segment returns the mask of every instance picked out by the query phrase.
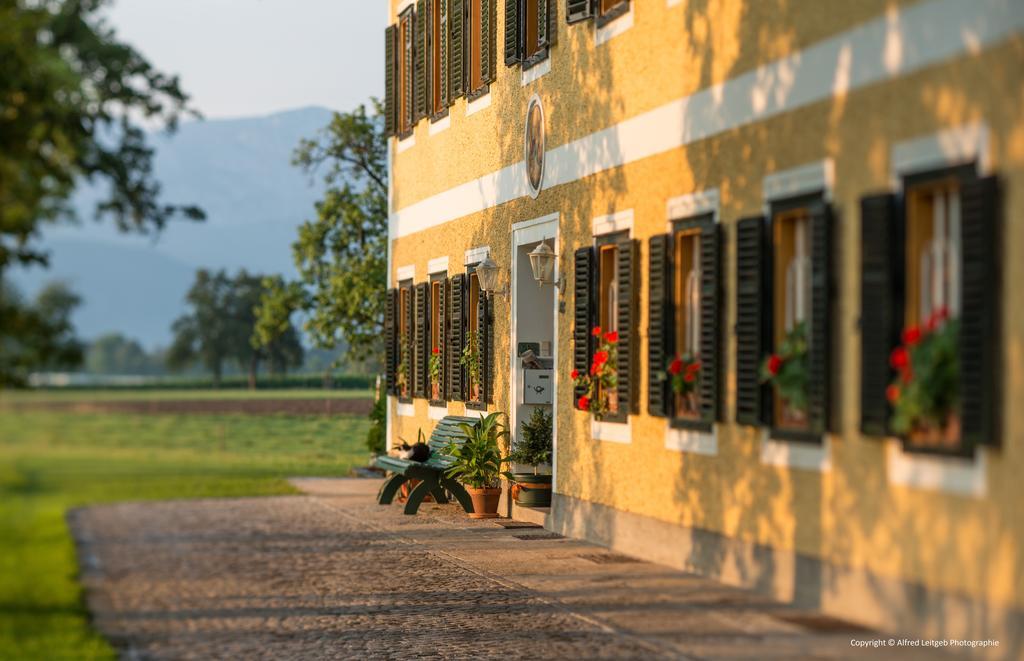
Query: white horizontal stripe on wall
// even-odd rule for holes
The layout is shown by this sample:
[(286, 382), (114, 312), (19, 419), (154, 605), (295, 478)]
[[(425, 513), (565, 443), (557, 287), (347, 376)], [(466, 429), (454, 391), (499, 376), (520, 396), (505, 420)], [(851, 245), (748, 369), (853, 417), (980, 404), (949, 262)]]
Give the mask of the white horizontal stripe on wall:
[[(934, 0), (888, 11), (885, 15), (730, 80), (669, 103), (569, 143), (551, 149), (546, 153), (544, 190), (673, 149), (882, 81), (894, 79), (965, 53), (976, 53), (1024, 29), (1024, 3), (1014, 0)], [(529, 195), (522, 161), (392, 212), (391, 223), (398, 238)]]

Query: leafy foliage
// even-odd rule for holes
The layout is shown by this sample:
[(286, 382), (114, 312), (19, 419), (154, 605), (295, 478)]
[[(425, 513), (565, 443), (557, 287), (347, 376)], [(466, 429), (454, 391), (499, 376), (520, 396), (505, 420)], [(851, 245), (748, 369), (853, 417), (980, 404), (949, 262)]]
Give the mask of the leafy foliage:
[(591, 335), (598, 339), (598, 347), (594, 354), (588, 374), (581, 374), (575, 369), (570, 375), (576, 387), (581, 389), (586, 393), (578, 398), (577, 405), (581, 410), (589, 411), (596, 420), (600, 420), (611, 411), (610, 394), (615, 391), (617, 384), (617, 353), (618, 333), (614, 331), (603, 333), (599, 326), (592, 329)]
[(438, 347), (433, 347), (428, 363), (429, 377), (432, 384), (439, 385), (441, 381), (443, 364), (441, 352)]
[(88, 344), (85, 355), (84, 369), (93, 374), (161, 374), (164, 367), (159, 354), (150, 354), (136, 340), (126, 337), (120, 333), (106, 333)]
[(506, 415), (502, 412), (493, 412), (472, 424), (462, 423), (459, 426), (465, 437), (465, 442), (461, 445), (453, 442), (443, 451), (455, 460), (445, 474), (471, 488), (492, 488), (497, 486), (499, 478), (503, 476), (511, 481), (512, 475), (500, 467), (508, 460), (501, 457), (501, 442), (508, 439), (509, 433), (506, 425), (501, 419)]
[(326, 167), (323, 177), (328, 187), (324, 198), (316, 206), (317, 218), (300, 226), (298, 239), (293, 245), (293, 255), (305, 296), (306, 320), (304, 327), (318, 347), (332, 348), (344, 339), (353, 352), (378, 355), (383, 353), (383, 317), (385, 301), (388, 209), (387, 198), (386, 140), (379, 101), (374, 100), (372, 117), (362, 105), (350, 113), (336, 113), (328, 127), (315, 139), (302, 141), (296, 150), (293, 163), (310, 173)]
[(772, 384), (781, 398), (795, 411), (806, 412), (808, 404), (808, 347), (806, 322), (800, 321), (793, 328), (784, 338), (777, 352), (770, 355), (762, 363), (760, 373), (762, 382)]
[(4, 280), (0, 279), (0, 326), (3, 330), (0, 336), (0, 387), (25, 385), (29, 373), (33, 370), (71, 368), (81, 364), (83, 357), (83, 344), (76, 338), (71, 316), (82, 300), (63, 283), (52, 283), (41, 290), (32, 303), (26, 303), (16, 289)]
[(366, 445), (368, 450), (375, 455), (379, 455), (385, 453), (387, 449), (386, 438), (386, 415), (387, 395), (383, 388), (379, 388), (375, 400), (374, 405), (369, 415), (371, 423), (366, 436)]
[(667, 373), (670, 379), (672, 389), (675, 394), (686, 395), (696, 391), (700, 383), (701, 363), (696, 357), (687, 354), (682, 356), (677, 356), (672, 360), (667, 369)]
[(467, 376), (468, 380), (471, 385), (479, 385), (482, 371), (482, 362), (480, 353), (477, 347), (477, 339), (474, 333), (470, 333), (467, 341), (460, 356), (460, 365), (467, 369)]
[(299, 334), (291, 318), (303, 307), (304, 296), (300, 286), (295, 283), (286, 283), (280, 275), (263, 277), (258, 300), (254, 310), (255, 320), (250, 345), (267, 359), (272, 375), (286, 372), (288, 368), (301, 365), (304, 355)]
[(78, 181), (104, 182), (106, 194), (96, 203), (95, 217), (111, 217), (122, 230), (148, 231), (161, 229), (175, 214), (198, 220), (205, 216), (198, 207), (163, 204), (160, 200), (160, 188), (152, 173), (153, 151), (147, 144), (140, 120), (174, 130), (181, 114), (189, 112), (185, 93), (180, 88), (178, 78), (158, 72), (138, 51), (121, 41), (100, 15), (108, 0), (14, 0), (0, 4), (0, 274), (13, 263), (46, 262), (46, 254), (33, 245), (42, 224), (74, 216), (68, 201)]
[(519, 464), (532, 465), (536, 468), (538, 464), (550, 463), (553, 446), (552, 439), (553, 435), (552, 416), (542, 408), (534, 408), (530, 419), (523, 424), (518, 438), (514, 444), (509, 459)]
[(903, 343), (891, 352), (890, 363), (899, 375), (888, 387), (886, 395), (893, 407), (891, 429), (898, 434), (906, 434), (917, 428), (943, 428), (960, 406), (960, 373), (958, 343), (960, 322), (956, 319), (945, 321), (945, 310), (938, 310), (926, 323), (924, 328), (913, 327), (903, 330)]

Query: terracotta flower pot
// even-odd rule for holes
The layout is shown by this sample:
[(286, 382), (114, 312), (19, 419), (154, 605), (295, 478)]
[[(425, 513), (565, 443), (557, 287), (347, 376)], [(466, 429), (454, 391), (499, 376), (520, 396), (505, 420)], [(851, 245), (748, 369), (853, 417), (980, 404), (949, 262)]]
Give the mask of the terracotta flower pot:
[(960, 416), (954, 413), (947, 417), (945, 425), (941, 426), (926, 424), (915, 425), (907, 437), (910, 445), (920, 448), (933, 448), (948, 449), (955, 448), (959, 445), (961, 432)]
[(617, 389), (610, 389), (607, 393), (607, 399), (608, 413), (613, 414), (618, 412), (619, 402), (618, 393)]
[(791, 407), (787, 401), (783, 400), (780, 413), (780, 427), (800, 429), (805, 429), (808, 423), (806, 411)]
[[(413, 489), (422, 481), (414, 478), (410, 478), (409, 480), (402, 484), (397, 499), (400, 504), (406, 502)], [(434, 502), (433, 496), (428, 493), (422, 502)]]
[(695, 391), (688, 393), (675, 393), (674, 396), (675, 411), (676, 417), (687, 419), (700, 418), (700, 413), (699, 404)]
[(480, 402), (480, 385), (474, 383), (470, 389), (470, 401), (476, 402)]
[(499, 499), (502, 492), (502, 488), (481, 488), (465, 487), (472, 501), (473, 507), (473, 512), (468, 514), (469, 518), (480, 519), (498, 518), (498, 513)]
[(432, 383), (432, 390), (431, 399), (435, 401), (440, 400), (440, 384), (436, 381)]

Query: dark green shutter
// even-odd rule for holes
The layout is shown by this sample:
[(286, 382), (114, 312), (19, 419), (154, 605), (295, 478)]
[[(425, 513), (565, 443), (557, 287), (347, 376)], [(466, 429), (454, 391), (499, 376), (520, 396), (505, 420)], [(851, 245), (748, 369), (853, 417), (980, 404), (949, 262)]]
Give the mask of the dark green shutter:
[(387, 290), (384, 323), (385, 355), (385, 388), (387, 394), (394, 394), (396, 390), (397, 362), (396, 355), (396, 341), (397, 337), (396, 328), (398, 301), (398, 291), (393, 288)]
[(961, 191), (961, 248), (962, 260), (960, 334), (959, 338), (962, 440), (969, 450), (976, 444), (999, 444), (999, 398), (1001, 380), (999, 316), (1001, 284), (1001, 262), (999, 186), (995, 176), (964, 182)]
[(447, 355), (447, 349), (449, 341), (450, 298), (448, 292), (448, 279), (443, 277), (439, 279), (439, 302), (438, 319), (439, 327), (437, 331), (438, 339), (438, 347), (442, 365), (439, 387), (439, 400), (448, 400), (448, 385), (449, 373)]
[(427, 282), (415, 285), (414, 292), (414, 299), (415, 315), (413, 319), (414, 333), (412, 358), (413, 384), (413, 397), (425, 397), (428, 393), (427, 362), (429, 351), (429, 330), (428, 321), (429, 307), (428, 303), (429, 291)]
[(721, 226), (711, 218), (701, 222), (700, 245), (700, 267), (701, 273), (700, 304), (700, 360), (702, 364), (700, 382), (700, 405), (703, 420), (707, 422), (721, 421), (721, 399), (722, 341), (720, 331), (720, 321), (722, 293), (721, 278)]
[(386, 50), (385, 63), (385, 107), (384, 111), (385, 119), (385, 132), (388, 137), (395, 135), (397, 120), (396, 86), (397, 82), (396, 60), (397, 34), (396, 26), (392, 25), (386, 28), (385, 35), (385, 46)]
[(480, 66), (481, 70), (481, 77), (486, 85), (493, 82), (496, 76), (496, 28), (497, 0), (481, 0)]
[(551, 47), (557, 44), (557, 8), (558, 4), (557, 0), (539, 0), (538, 5), (538, 32), (539, 42), (542, 47), (546, 46)]
[[(407, 291), (406, 298), (406, 331), (404, 341), (408, 351), (407, 398), (412, 396), (415, 383), (415, 374), (416, 370), (415, 361), (416, 352), (415, 347), (415, 302), (414, 289), (411, 285), (406, 287)], [(398, 359), (401, 360), (401, 354)]]
[(494, 403), (494, 357), (493, 306), (492, 297), (481, 291), (478, 298), (477, 312), (478, 348), (481, 366), (480, 402)]
[(899, 341), (901, 310), (898, 272), (903, 259), (896, 197), (891, 193), (861, 197), (861, 307), (859, 324), (861, 337), (860, 429), (865, 435), (884, 436), (889, 432), (890, 408), (884, 393), (893, 376), (889, 363), (889, 354)]
[(671, 237), (667, 234), (653, 236), (649, 240), (648, 306), (648, 413), (653, 416), (665, 417), (669, 416), (670, 386), (666, 370), (672, 351), (672, 291), (671, 268)]
[(440, 78), (438, 87), (440, 96), (438, 100), (441, 108), (447, 108), (450, 104), (450, 84), (449, 80), (450, 70), (449, 58), (450, 54), (450, 34), (448, 25), (450, 18), (451, 0), (439, 0), (440, 12), (438, 19), (440, 24), (438, 31), (440, 43), (438, 50), (440, 58), (440, 64), (438, 71)]
[(617, 244), (618, 308), (616, 312), (619, 338), (617, 345), (617, 387), (620, 411), (628, 414), (638, 412), (635, 386), (637, 382), (635, 353), (638, 345), (636, 330), (636, 309), (638, 280), (636, 270), (638, 259), (638, 240), (624, 239)]
[(402, 48), (402, 54), (404, 65), (403, 93), (404, 105), (404, 122), (407, 131), (411, 131), (414, 124), (415, 111), (414, 104), (414, 34), (414, 23), (411, 5), (402, 20), (405, 24)]
[(566, 5), (566, 23), (571, 24), (591, 18), (595, 15), (595, 0), (567, 0)]
[[(593, 296), (594, 250), (590, 246), (576, 250), (574, 258), (574, 348), (573, 367), (582, 375), (587, 374), (590, 363), (592, 346), (591, 341), (591, 328), (593, 316)], [(585, 392), (579, 388), (575, 388), (574, 405)]]
[(448, 387), (448, 399), (452, 401), (465, 401), (465, 382), (463, 369), (460, 362), (465, 340), (466, 331), (465, 288), (466, 277), (463, 273), (450, 277), (451, 312), (449, 323), (449, 342), (447, 348), (447, 357), (449, 376)]
[(430, 72), (428, 43), (429, 37), (429, 3), (425, 0), (417, 0), (415, 13), (413, 17), (414, 33), (413, 57), (414, 101), (415, 112), (413, 121), (417, 122), (427, 115), (429, 106), (429, 76)]
[(821, 199), (808, 205), (811, 240), (811, 300), (808, 354), (808, 418), (810, 430), (818, 434), (835, 428), (830, 422), (831, 337), (832, 267), (832, 217), (830, 206)]
[(504, 51), (504, 61), (507, 66), (512, 66), (521, 62), (522, 50), (523, 32), (520, 25), (520, 15), (519, 8), (520, 0), (505, 0)]
[(464, 37), (465, 15), (465, 0), (449, 0), (449, 36), (448, 43), (449, 53), (447, 58), (449, 70), (448, 76), (449, 88), (448, 103), (451, 104), (457, 98), (465, 94), (464, 66), (465, 58), (465, 41)]
[(762, 216), (744, 218), (737, 223), (737, 262), (736, 266), (737, 306), (736, 336), (737, 348), (736, 387), (736, 421), (741, 424), (756, 425), (764, 424), (768, 412), (759, 375), (759, 367), (764, 354), (767, 350), (765, 333), (768, 326), (767, 311), (770, 307), (770, 292), (766, 278), (765, 221)]

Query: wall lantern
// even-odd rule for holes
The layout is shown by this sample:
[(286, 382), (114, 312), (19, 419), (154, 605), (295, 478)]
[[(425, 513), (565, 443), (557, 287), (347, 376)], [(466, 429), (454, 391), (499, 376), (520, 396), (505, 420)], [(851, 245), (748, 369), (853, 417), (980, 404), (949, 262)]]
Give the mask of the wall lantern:
[(508, 293), (507, 289), (498, 290), (499, 269), (498, 265), (494, 262), (488, 254), (483, 261), (478, 264), (475, 270), (481, 290), (490, 295), (499, 294), (506, 297)]
[(556, 255), (554, 251), (547, 245), (546, 240), (542, 240), (542, 242), (533, 250), (529, 253), (529, 257), (534, 279), (541, 285), (548, 284), (555, 284), (554, 277), (554, 271)]

